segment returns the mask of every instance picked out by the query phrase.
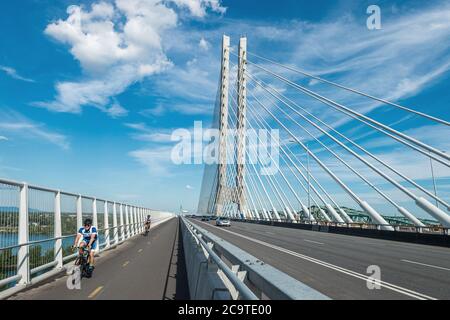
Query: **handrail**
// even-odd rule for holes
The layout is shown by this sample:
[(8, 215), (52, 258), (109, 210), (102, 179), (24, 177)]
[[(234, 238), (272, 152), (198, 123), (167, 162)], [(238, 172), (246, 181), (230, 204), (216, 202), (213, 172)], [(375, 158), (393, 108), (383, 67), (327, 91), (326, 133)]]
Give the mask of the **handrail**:
[[(208, 253), (212, 260), (213, 260), (220, 270), (222, 270), (227, 277), (231, 282), (236, 289), (242, 296), (246, 300), (259, 300), (254, 293), (241, 281), (239, 279), (236, 275), (204, 241), (204, 240), (191, 230), (191, 233)], [(193, 229), (193, 225), (182, 218), (184, 223), (186, 223)]]
[[(14, 186), (19, 187), (23, 187), (26, 185), (30, 188), (35, 190), (54, 193), (61, 193), (61, 194), (70, 196), (79, 197), (90, 200), (95, 200), (103, 202), (114, 203), (118, 205), (127, 205), (129, 204), (127, 204), (123, 202), (117, 202), (108, 200), (87, 195), (79, 194), (65, 191), (46, 187), (35, 185), (28, 184), (25, 182), (20, 182), (12, 180), (1, 178), (0, 179), (0, 184), (5, 184)], [(129, 205), (137, 208), (144, 208), (144, 207), (133, 205)], [(145, 208), (151, 211), (160, 211), (155, 209)]]
[(265, 295), (271, 299), (292, 300), (328, 300), (329, 298), (316, 290), (280, 271), (230, 243), (222, 239), (216, 235), (200, 227), (187, 219), (181, 218), (192, 234), (191, 228), (197, 232), (201, 238), (205, 238), (204, 243), (212, 243), (211, 248), (206, 244), (207, 248), (220, 256), (222, 256), (233, 265), (239, 266), (239, 269), (246, 272), (246, 278), (257, 291)]

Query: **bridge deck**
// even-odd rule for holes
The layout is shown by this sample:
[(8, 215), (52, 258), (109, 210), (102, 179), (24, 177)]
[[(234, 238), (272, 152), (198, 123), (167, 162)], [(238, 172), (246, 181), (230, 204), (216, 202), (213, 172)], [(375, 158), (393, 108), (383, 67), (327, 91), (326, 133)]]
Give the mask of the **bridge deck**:
[(81, 290), (69, 290), (66, 285), (67, 276), (59, 276), (25, 292), (20, 293), (9, 299), (58, 300), (73, 300), (96, 299), (100, 300), (109, 299), (162, 300), (189, 299), (183, 249), (179, 229), (178, 219), (173, 219), (156, 227), (147, 237), (139, 236), (123, 244), (118, 248), (103, 253), (97, 260), (95, 273), (91, 279), (82, 279)]
[[(423, 294), (433, 298), (444, 299), (450, 299), (450, 249), (446, 248), (343, 235), (284, 228), (278, 228), (256, 224), (233, 222), (231, 228), (221, 229), (214, 226), (213, 222), (207, 223), (191, 219), (191, 221), (257, 257), (263, 261), (299, 280), (333, 299), (415, 299)], [(367, 285), (367, 268), (371, 265), (378, 265), (381, 269), (381, 280), (402, 288), (394, 288), (385, 285), (379, 290), (368, 290)], [(405, 289), (413, 290), (408, 293)]]

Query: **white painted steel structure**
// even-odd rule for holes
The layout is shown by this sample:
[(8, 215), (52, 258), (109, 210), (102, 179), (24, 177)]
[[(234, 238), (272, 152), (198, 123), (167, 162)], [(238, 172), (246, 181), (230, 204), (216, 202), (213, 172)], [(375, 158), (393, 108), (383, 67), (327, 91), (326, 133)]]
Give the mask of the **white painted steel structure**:
[[(247, 38), (241, 37), (237, 51), (230, 50), (230, 37), (224, 36), (222, 52), (221, 80), (219, 84), (220, 100), (219, 126), (220, 132), (220, 159), (218, 170), (219, 183), (205, 192), (210, 192), (209, 196), (201, 195), (198, 213), (222, 215), (239, 219), (281, 221), (300, 223), (317, 223), (347, 226), (360, 224), (352, 219), (347, 211), (323, 182), (324, 176), (358, 206), (370, 221), (370, 227), (388, 231), (397, 231), (402, 226), (420, 232), (438, 229), (447, 234), (450, 227), (450, 201), (437, 194), (433, 163), (437, 164), (450, 171), (449, 153), (365, 114), (313, 90), (299, 80), (292, 80), (285, 73), (290, 72), (346, 92), (381, 104), (430, 122), (435, 126), (450, 127), (450, 122), (408, 107), (314, 75), (297, 67), (286, 65), (247, 50)], [(392, 142), (430, 161), (433, 191), (405, 174), (402, 169), (391, 164), (352, 138), (339, 127), (326, 121), (318, 111), (300, 103), (294, 95), (298, 95), (331, 110), (335, 114), (353, 121), (371, 132), (368, 134), (378, 134)], [(267, 169), (250, 162), (252, 146), (248, 145), (245, 129), (257, 131), (263, 129), (273, 138), (271, 130), (275, 128), (282, 131), (293, 144), (283, 143), (279, 146), (281, 162), (286, 167), (274, 175), (267, 174)], [(372, 190), (373, 194), (394, 208), (401, 218), (382, 215), (373, 203), (371, 197), (361, 192), (352, 181), (347, 181), (335, 164), (329, 165), (330, 157), (361, 183)], [(428, 225), (416, 216), (416, 210), (421, 210), (434, 220), (436, 225)], [(238, 132), (232, 146), (226, 134), (234, 129)], [(322, 177), (311, 170), (309, 162), (310, 158), (321, 171)], [(305, 164), (299, 151), (293, 151), (297, 146), (308, 159)], [(400, 202), (394, 192), (399, 193), (407, 199)], [(316, 144), (316, 150), (306, 143), (306, 139)], [(237, 65), (230, 60), (230, 55), (237, 59)], [(207, 207), (201, 203), (202, 199), (208, 199)], [(229, 151), (233, 147), (236, 151), (232, 157)], [(210, 178), (205, 173), (203, 185)], [(257, 143), (266, 143), (258, 136)], [(273, 158), (269, 153), (269, 159), (274, 162)], [(394, 224), (401, 220), (402, 225)], [(257, 60), (249, 60), (248, 56)], [(204, 212), (199, 208), (207, 208)]]

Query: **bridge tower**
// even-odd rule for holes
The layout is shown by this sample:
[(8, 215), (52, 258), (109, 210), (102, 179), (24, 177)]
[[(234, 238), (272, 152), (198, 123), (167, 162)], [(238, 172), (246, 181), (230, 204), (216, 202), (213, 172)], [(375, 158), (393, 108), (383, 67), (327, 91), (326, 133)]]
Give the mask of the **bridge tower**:
[(220, 113), (219, 128), (220, 132), (219, 151), (218, 180), (218, 184), (216, 197), (215, 214), (217, 216), (223, 216), (223, 207), (226, 201), (228, 192), (227, 181), (227, 148), (228, 126), (228, 115), (229, 93), (229, 87), (230, 45), (230, 38), (224, 34), (222, 45), (221, 75), (220, 92)]
[[(247, 38), (241, 37), (239, 44), (239, 58), (237, 80), (237, 105), (236, 134), (234, 140), (230, 139), (228, 124), (229, 118), (229, 85), (230, 80), (229, 76), (230, 68), (230, 38), (223, 35), (222, 52), (220, 94), (220, 111), (219, 128), (220, 132), (219, 143), (218, 181), (215, 200), (214, 213), (217, 216), (224, 216), (224, 206), (232, 204), (237, 205), (237, 211), (232, 214), (244, 218), (250, 218), (246, 203), (245, 168), (246, 157), (247, 103), (247, 82), (246, 78), (247, 58)], [(235, 154), (229, 155), (228, 151), (232, 142), (235, 142), (236, 162), (231, 165), (235, 166), (236, 177), (227, 176), (228, 157), (234, 158)], [(232, 181), (232, 186), (227, 185), (229, 181)]]
[(239, 47), (238, 76), (238, 99), (237, 104), (238, 108), (237, 113), (237, 162), (236, 166), (237, 171), (236, 182), (236, 202), (238, 206), (238, 213), (243, 217), (249, 218), (246, 204), (245, 185), (245, 167), (246, 143), (247, 101), (247, 86), (246, 88), (247, 81), (246, 77), (247, 59), (247, 38), (245, 37), (240, 38)]

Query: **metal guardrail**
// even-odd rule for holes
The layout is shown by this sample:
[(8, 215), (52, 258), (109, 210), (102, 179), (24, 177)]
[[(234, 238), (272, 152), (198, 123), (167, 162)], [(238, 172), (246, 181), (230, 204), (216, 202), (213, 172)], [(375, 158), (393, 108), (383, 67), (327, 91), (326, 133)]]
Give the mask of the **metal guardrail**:
[(184, 220), (184, 221), (190, 228), (191, 234), (194, 236), (207, 252), (214, 263), (216, 263), (219, 269), (223, 271), (226, 276), (242, 297), (243, 299), (248, 300), (257, 300), (256, 295), (238, 278), (237, 274), (232, 271), (220, 258), (202, 238), (196, 233), (196, 229), (193, 224)]
[[(143, 232), (145, 216), (151, 214), (155, 219), (155, 215), (160, 216), (169, 215), (169, 213), (163, 213), (150, 209), (73, 193), (8, 180), (0, 178), (0, 299), (4, 291), (14, 291), (15, 287), (23, 288), (35, 283), (54, 273), (63, 270), (66, 263), (75, 258), (77, 254), (70, 254), (62, 241), (71, 238), (75, 238), (76, 234), (66, 234), (70, 229), (74, 231), (82, 226), (83, 219), (87, 217), (92, 218), (93, 225), (97, 226), (101, 223), (104, 227), (98, 228), (99, 238), (98, 250), (102, 251), (115, 246)], [(103, 210), (99, 212), (97, 207), (98, 202), (103, 202)], [(68, 205), (71, 209), (65, 209), (64, 205)]]
[[(286, 274), (263, 262), (246, 252), (211, 233), (184, 218), (181, 218), (183, 223), (189, 230), (193, 236), (209, 255), (218, 268), (225, 274), (231, 284), (229, 289), (232, 293), (233, 289), (239, 294), (234, 297), (248, 300), (257, 298), (268, 297), (269, 299), (286, 300), (329, 300), (328, 297), (302, 283)], [(223, 257), (233, 266), (228, 266), (221, 257)], [(245, 273), (243, 277), (238, 276), (239, 273)]]

